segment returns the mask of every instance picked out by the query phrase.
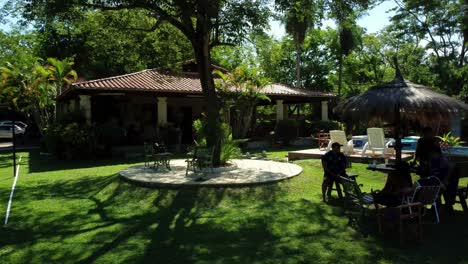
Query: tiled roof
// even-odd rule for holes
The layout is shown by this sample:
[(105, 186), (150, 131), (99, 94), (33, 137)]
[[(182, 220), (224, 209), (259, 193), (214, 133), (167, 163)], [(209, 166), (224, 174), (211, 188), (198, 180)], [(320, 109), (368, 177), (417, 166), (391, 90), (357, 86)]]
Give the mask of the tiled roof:
[[(202, 88), (197, 73), (184, 73), (179, 75), (163, 73), (155, 69), (149, 69), (138, 72), (112, 77), (73, 83), (71, 90), (88, 90), (111, 91), (143, 91), (180, 94), (202, 94)], [(334, 97), (334, 94), (293, 88), (282, 84), (272, 84), (264, 88), (263, 92), (267, 95), (271, 96), (300, 97)]]
[(303, 89), (294, 88), (284, 84), (272, 84), (267, 86), (261, 91), (267, 95), (291, 96), (306, 97), (333, 97), (336, 96), (332, 93), (326, 93), (318, 91), (314, 91)]

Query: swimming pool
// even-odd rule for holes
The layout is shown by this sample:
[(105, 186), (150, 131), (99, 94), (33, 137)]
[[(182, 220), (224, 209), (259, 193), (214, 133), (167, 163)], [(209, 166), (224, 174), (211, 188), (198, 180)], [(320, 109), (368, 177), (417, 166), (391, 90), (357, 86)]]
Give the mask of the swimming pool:
[[(409, 144), (409, 146), (407, 146), (403, 147), (402, 151), (409, 152), (413, 152), (415, 151), (417, 147), (417, 143), (420, 137), (418, 136), (409, 136), (402, 138), (401, 142), (404, 144)], [(468, 147), (463, 147), (459, 146), (461, 147), (452, 147), (442, 151), (446, 154), (450, 156), (456, 156), (465, 158), (468, 157)], [(362, 149), (364, 146), (368, 141), (367, 135), (359, 135), (357, 136), (353, 136), (352, 138), (354, 146), (354, 148)], [(385, 142), (394, 141), (394, 139), (392, 138), (385, 138)]]
[(402, 150), (405, 151), (414, 151), (416, 150), (418, 141), (420, 137), (414, 136), (409, 136), (401, 139), (402, 144), (409, 144), (409, 146), (404, 146)]
[[(418, 136), (408, 136), (404, 138), (402, 138), (402, 143), (406, 144), (410, 144), (409, 146), (405, 146), (402, 151), (415, 151), (416, 149), (417, 143), (420, 137)], [(360, 135), (356, 136), (353, 136), (352, 138), (354, 146), (354, 148), (363, 148), (366, 143), (368, 142), (368, 138), (367, 135)], [(392, 138), (385, 138), (385, 142), (394, 141), (394, 139)]]

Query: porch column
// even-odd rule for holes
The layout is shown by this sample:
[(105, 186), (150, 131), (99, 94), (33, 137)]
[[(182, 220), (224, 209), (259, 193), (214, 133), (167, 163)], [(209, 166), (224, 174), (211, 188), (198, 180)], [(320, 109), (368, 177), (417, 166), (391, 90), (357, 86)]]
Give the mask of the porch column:
[(158, 126), (163, 126), (167, 124), (167, 97), (157, 97), (157, 102), (158, 120)]
[(328, 121), (328, 101), (322, 101), (321, 104), (321, 120), (324, 121)]
[(82, 112), (83, 113), (87, 124), (91, 124), (91, 96), (89, 95), (79, 95), (79, 108)]
[[(279, 120), (283, 120), (285, 116), (284, 114), (285, 110), (283, 103), (283, 100), (276, 100), (276, 116), (277, 121)], [(287, 110), (286, 113), (287, 115)]]

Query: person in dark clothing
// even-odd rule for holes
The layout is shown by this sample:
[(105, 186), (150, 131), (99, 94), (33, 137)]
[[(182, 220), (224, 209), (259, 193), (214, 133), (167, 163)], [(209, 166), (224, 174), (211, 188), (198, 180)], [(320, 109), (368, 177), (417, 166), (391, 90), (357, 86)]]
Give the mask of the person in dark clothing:
[(415, 159), (419, 162), (420, 168), (419, 173), (421, 177), (426, 177), (430, 176), (430, 170), (431, 152), (434, 150), (440, 150), (439, 141), (433, 134), (433, 130), (429, 127), (425, 127), (423, 130), (423, 136), (418, 141), (418, 142), (415, 154)]
[(439, 179), (441, 187), (440, 193), (444, 197), (446, 209), (450, 211), (453, 210), (453, 206), (456, 197), (458, 185), (458, 175), (454, 171), (454, 166), (450, 164), (447, 158), (443, 156), (441, 150), (433, 149), (430, 154), (431, 159), (430, 164), (430, 176), (433, 176)]
[(430, 176), (432, 176), (437, 177), (440, 181), (441, 183), (445, 184), (448, 182), (449, 172), (449, 163), (446, 157), (442, 155), (442, 153), (440, 149), (435, 148), (431, 150), (430, 155), (429, 168), (429, 172)]
[(346, 177), (346, 158), (344, 154), (340, 152), (341, 145), (336, 142), (331, 145), (332, 149), (325, 154), (322, 158), (322, 166), (324, 170), (324, 179), (322, 185), (322, 195), (323, 201), (326, 201), (325, 194), (329, 197), (331, 196), (332, 187), (335, 183), (339, 197), (342, 198), (341, 189), (339, 185), (340, 181), (340, 176)]

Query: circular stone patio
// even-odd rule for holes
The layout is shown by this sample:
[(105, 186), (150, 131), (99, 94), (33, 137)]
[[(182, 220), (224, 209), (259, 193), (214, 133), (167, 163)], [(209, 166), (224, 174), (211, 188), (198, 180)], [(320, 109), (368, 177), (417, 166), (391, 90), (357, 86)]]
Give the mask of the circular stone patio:
[(185, 160), (171, 160), (171, 170), (159, 168), (158, 170), (142, 165), (130, 167), (120, 171), (120, 176), (124, 179), (139, 184), (147, 186), (169, 186), (173, 187), (194, 186), (236, 186), (251, 185), (275, 182), (291, 178), (298, 175), (302, 172), (302, 168), (296, 164), (263, 160), (251, 160), (247, 159), (239, 160), (232, 160), (233, 166), (222, 168), (216, 168), (212, 170), (207, 170), (202, 173), (195, 173), (191, 171), (186, 176), (186, 164)]

